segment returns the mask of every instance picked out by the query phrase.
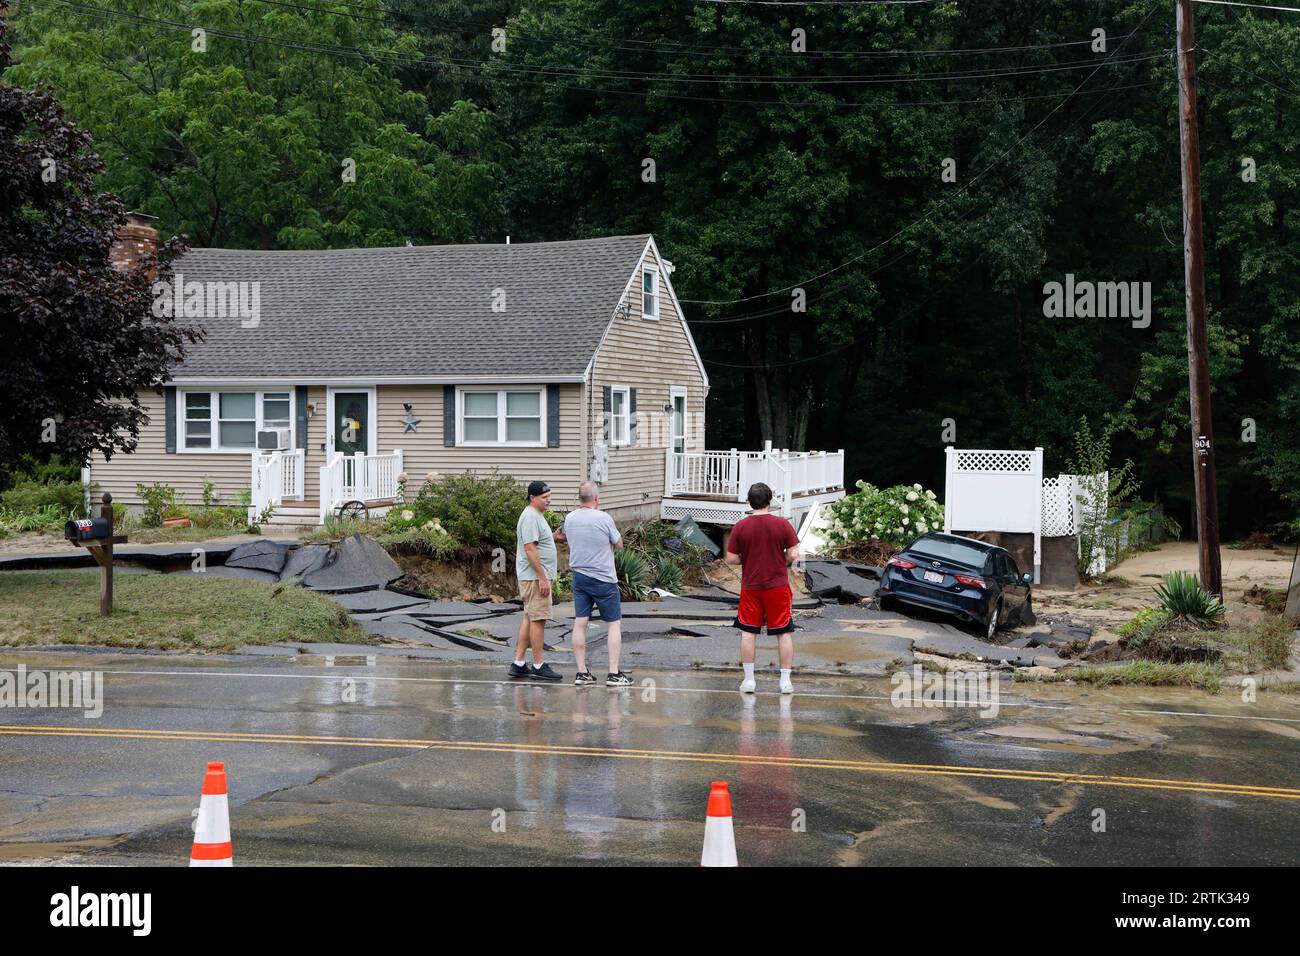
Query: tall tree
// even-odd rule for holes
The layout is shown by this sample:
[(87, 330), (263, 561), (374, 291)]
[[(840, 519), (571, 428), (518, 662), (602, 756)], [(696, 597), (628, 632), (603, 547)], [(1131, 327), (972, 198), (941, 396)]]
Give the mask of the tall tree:
[(7, 473), (26, 455), (42, 463), (58, 453), (65, 461), (83, 461), (95, 450), (107, 456), (134, 448), (140, 425), (147, 420), (135, 393), (167, 381), (169, 368), (198, 337), (199, 331), (151, 314), (151, 282), (169, 277), (169, 264), (183, 246), (174, 240), (130, 272), (115, 271), (108, 254), (115, 235), (126, 219), (120, 200), (95, 188), (95, 177), (103, 169), (88, 134), (67, 120), (49, 92), (29, 92), (9, 84), (5, 50), (5, 4), (0, 1), (0, 322), (6, 345), (0, 352), (0, 469)]
[(29, 7), (17, 22), (22, 42), (18, 81), (51, 85), (100, 145), (107, 165), (102, 183), (134, 207), (159, 216), (164, 230), (189, 234), (196, 244), (222, 247), (313, 248), (472, 241), (493, 235), (501, 217), (498, 189), (501, 153), (491, 116), (463, 99), (433, 111), (423, 94), (405, 87), (396, 75), (406, 63), (426, 68), (417, 39), (393, 27), (380, 0), (350, 0), (345, 6), (253, 0), (161, 0), (132, 4), (106, 0), (89, 4), (102, 12), (52, 3)]

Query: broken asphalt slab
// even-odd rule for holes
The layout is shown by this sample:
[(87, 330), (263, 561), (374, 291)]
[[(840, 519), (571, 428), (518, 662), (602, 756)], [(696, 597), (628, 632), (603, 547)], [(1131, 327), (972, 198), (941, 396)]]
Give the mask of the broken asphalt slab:
[(355, 615), (384, 613), (409, 608), (427, 605), (431, 603), (428, 599), (410, 596), (385, 589), (376, 589), (362, 592), (328, 594), (329, 599), (336, 601)]
[(804, 565), (807, 588), (811, 594), (819, 598), (844, 601), (856, 603), (874, 596), (879, 586), (879, 570), (870, 566), (828, 559), (806, 559)]
[(313, 590), (338, 593), (353, 592), (383, 588), (403, 575), (401, 568), (379, 543), (358, 533), (342, 541), (331, 563), (304, 576), (303, 585)]
[(280, 573), (280, 580), (285, 581), (294, 578), (300, 578), (323, 567), (329, 562), (330, 554), (330, 549), (328, 545), (320, 544), (314, 544), (301, 547), (291, 551), (288, 556)]
[(289, 549), (287, 544), (278, 541), (266, 540), (243, 543), (236, 548), (226, 557), (225, 566), (245, 568), (270, 572), (279, 575), (285, 565)]
[[(179, 562), (190, 562), (196, 549), (202, 551), (208, 564), (222, 564), (239, 545), (235, 543), (216, 544), (200, 542), (185, 542), (177, 544), (139, 545), (115, 545), (114, 550), (115, 563), (131, 563), (157, 569), (170, 569)], [(0, 571), (88, 567), (98, 567), (92, 555), (84, 549), (70, 546), (64, 551), (55, 551), (0, 558)]]

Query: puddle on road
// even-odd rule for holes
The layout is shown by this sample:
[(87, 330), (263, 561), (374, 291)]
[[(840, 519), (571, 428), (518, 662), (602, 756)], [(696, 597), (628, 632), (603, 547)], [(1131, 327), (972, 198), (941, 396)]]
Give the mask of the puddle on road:
[(0, 842), (0, 862), (7, 862), (19, 860), (26, 862), (40, 861), (58, 858), (90, 850), (109, 848), (125, 840), (125, 835), (109, 836), (62, 842)]

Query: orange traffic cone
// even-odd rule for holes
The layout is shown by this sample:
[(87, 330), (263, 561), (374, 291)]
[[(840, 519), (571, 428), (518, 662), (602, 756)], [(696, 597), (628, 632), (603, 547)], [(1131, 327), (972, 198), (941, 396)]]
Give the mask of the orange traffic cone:
[(727, 783), (723, 781), (716, 781), (711, 784), (707, 813), (703, 848), (700, 867), (738, 867), (734, 836), (730, 796)]
[(190, 867), (233, 867), (233, 858), (229, 818), (228, 793), (224, 762), (210, 762), (207, 766), (195, 828), (195, 834), (190, 862)]

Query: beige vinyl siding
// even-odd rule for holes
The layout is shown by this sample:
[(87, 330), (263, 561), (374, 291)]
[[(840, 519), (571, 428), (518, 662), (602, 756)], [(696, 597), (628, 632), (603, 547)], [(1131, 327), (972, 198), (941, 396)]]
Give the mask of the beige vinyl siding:
[[(429, 472), (488, 474), (493, 467), (514, 477), (522, 484), (538, 478), (553, 486), (552, 508), (567, 510), (577, 505), (577, 487), (583, 477), (581, 384), (560, 384), (560, 447), (443, 447), (443, 386), (379, 386), (378, 391), (378, 450), (384, 454), (401, 447), (410, 491), (414, 494)], [(415, 432), (404, 432), (405, 410), (402, 403), (411, 403), (413, 416), (421, 420)], [(483, 387), (513, 387), (485, 381)]]
[[(681, 317), (675, 308), (661, 270), (659, 288), (659, 320), (642, 318), (641, 269), (639, 265), (627, 296), (628, 312), (626, 318), (615, 318), (595, 358), (588, 404), (588, 439), (591, 444), (603, 442), (603, 389), (608, 386), (626, 386), (637, 390), (638, 437), (636, 446), (610, 446), (608, 480), (601, 487), (601, 506), (608, 510), (618, 509), (630, 517), (633, 509), (657, 511), (664, 489), (665, 458), (671, 438), (670, 416), (664, 412), (673, 385), (687, 388), (687, 450), (702, 451), (706, 394), (704, 382)], [(647, 249), (645, 262), (657, 265), (653, 250)]]
[(250, 487), (251, 453), (167, 453), (165, 435), (165, 404), (161, 393), (139, 392), (139, 399), (150, 421), (141, 427), (136, 450), (130, 454), (115, 454), (110, 461), (96, 455), (90, 460), (91, 480), (97, 486), (95, 494), (110, 492), (115, 502), (138, 507), (142, 502), (136, 490), (137, 483), (148, 486), (156, 482), (170, 485), (179, 491), (183, 505), (201, 503), (205, 477), (213, 481), (222, 504), (237, 504), (240, 490)]
[[(376, 390), (377, 451), (383, 455), (402, 447), (411, 489), (416, 490), (428, 472), (487, 473), (495, 467), (525, 483), (538, 477), (554, 486), (554, 506), (565, 509), (576, 506), (576, 488), (584, 475), (582, 385), (560, 385), (560, 447), (443, 447), (443, 386), (379, 386)], [(129, 455), (115, 455), (110, 462), (98, 457), (91, 461), (91, 477), (101, 491), (110, 491), (117, 502), (137, 506), (141, 503), (135, 484), (165, 483), (177, 488), (186, 504), (200, 503), (205, 477), (211, 478), (223, 503), (236, 503), (240, 490), (250, 487), (251, 453), (166, 453), (165, 448), (165, 415), (162, 397), (152, 392), (140, 395), (150, 420), (142, 429), (137, 450)], [(318, 498), (320, 469), (326, 462), (327, 390), (325, 385), (308, 386), (307, 402), (316, 406), (308, 422), (308, 439), (305, 457), (304, 498)], [(409, 402), (420, 423), (416, 432), (404, 432), (405, 404)]]

